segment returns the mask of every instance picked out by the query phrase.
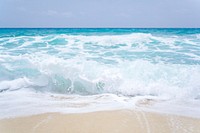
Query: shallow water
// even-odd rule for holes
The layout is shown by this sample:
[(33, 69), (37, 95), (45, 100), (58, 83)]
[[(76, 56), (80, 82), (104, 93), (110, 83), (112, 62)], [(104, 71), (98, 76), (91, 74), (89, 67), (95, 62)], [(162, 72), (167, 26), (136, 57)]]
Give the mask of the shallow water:
[[(169, 105), (173, 105), (174, 110), (166, 112), (181, 112), (181, 109), (187, 115), (189, 111), (194, 110), (195, 117), (200, 114), (199, 102), (200, 98), (200, 29), (0, 29), (0, 109), (1, 107), (0, 117), (5, 117), (44, 112), (52, 111), (71, 112), (76, 112), (96, 110), (101, 109), (134, 108), (138, 100), (149, 98), (158, 101), (164, 101), (162, 108)], [(156, 111), (159, 106), (155, 105)]]

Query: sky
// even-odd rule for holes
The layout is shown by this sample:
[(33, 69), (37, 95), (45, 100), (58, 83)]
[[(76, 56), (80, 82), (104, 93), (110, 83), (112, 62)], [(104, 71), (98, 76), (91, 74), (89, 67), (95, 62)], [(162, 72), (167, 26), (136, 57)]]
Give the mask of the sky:
[(196, 28), (200, 27), (200, 0), (0, 0), (0, 28), (11, 27), (40, 27), (57, 27), (82, 28), (104, 28), (102, 27), (110, 28), (108, 27), (119, 28), (164, 28), (162, 27), (169, 28)]

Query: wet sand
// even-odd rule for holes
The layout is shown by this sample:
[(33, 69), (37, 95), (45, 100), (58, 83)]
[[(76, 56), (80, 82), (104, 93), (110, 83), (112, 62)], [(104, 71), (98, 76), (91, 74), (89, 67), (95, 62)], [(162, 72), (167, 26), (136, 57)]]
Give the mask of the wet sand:
[(0, 119), (0, 133), (200, 133), (200, 119), (191, 118), (187, 117), (171, 115), (154, 113), (146, 112), (142, 111), (126, 110), (118, 110), (116, 111), (107, 111), (87, 113), (71, 114), (49, 113), (30, 116), (13, 118), (5, 119)]

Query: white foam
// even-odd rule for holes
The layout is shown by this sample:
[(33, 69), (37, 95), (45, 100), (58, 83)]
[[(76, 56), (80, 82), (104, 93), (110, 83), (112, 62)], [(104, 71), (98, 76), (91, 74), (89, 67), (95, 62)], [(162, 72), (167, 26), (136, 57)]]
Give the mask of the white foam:
[[(75, 91), (74, 90), (78, 85), (81, 93), (81, 88), (86, 89), (88, 93), (101, 93), (105, 92), (116, 93), (120, 93), (126, 95), (147, 95), (164, 96), (168, 96), (171, 98), (189, 98), (194, 99), (199, 97), (200, 93), (200, 84), (199, 80), (200, 76), (200, 66), (198, 65), (171, 64), (159, 63), (155, 64), (148, 61), (143, 60), (127, 61), (122, 61), (115, 65), (108, 65), (96, 62), (97, 61), (89, 61), (84, 58), (76, 58), (67, 60), (44, 54), (34, 54), (36, 55), (16, 56), (9, 56), (10, 60), (9, 62), (26, 61), (26, 65), (18, 65), (12, 66), (12, 64), (4, 62), (2, 65), (7, 69), (11, 71), (17, 70), (19, 68), (30, 68), (38, 72), (38, 76), (29, 78), (31, 85), (35, 85), (37, 86), (40, 81), (36, 80), (40, 77), (44, 77), (42, 79), (49, 89), (63, 87), (63, 92), (71, 87), (71, 91)], [(0, 82), (3, 89), (10, 88), (20, 88), (20, 86), (25, 87), (27, 83), (24, 79), (19, 76), (15, 75), (17, 79), (12, 81), (12, 85), (9, 85), (11, 81), (4, 81)], [(1, 57), (8, 58), (6, 55)]]
[[(0, 72), (4, 75), (1, 75), (0, 88), (0, 118), (41, 113), (50, 111), (55, 112), (64, 112), (68, 113), (81, 112), (86, 112), (100, 110), (124, 108), (137, 108), (136, 104), (138, 100), (148, 98), (159, 100), (165, 99), (168, 102), (163, 102), (154, 106), (150, 109), (155, 110), (157, 109), (162, 112), (166, 112), (160, 108), (165, 108), (171, 105), (175, 109), (166, 111), (179, 114), (179, 110), (183, 110), (183, 114), (191, 116), (187, 111), (194, 111), (196, 116), (200, 114), (198, 103), (193, 104), (191, 101), (199, 101), (200, 97), (200, 67), (198, 63), (189, 64), (185, 63), (178, 63), (179, 59), (182, 59), (182, 55), (186, 55), (183, 60), (196, 61), (200, 60), (200, 55), (190, 51), (197, 49), (197, 43), (190, 38), (178, 36), (156, 36), (151, 34), (137, 33), (123, 35), (104, 35), (100, 36), (94, 35), (90, 36), (78, 35), (66, 35), (40, 36), (33, 36), (31, 40), (27, 41), (18, 46), (10, 48), (6, 48), (6, 43), (16, 43), (19, 41), (29, 39), (26, 37), (11, 37), (3, 43), (1, 43), (0, 56)], [(67, 44), (50, 45), (50, 42), (60, 38), (64, 38)], [(171, 54), (180, 54), (180, 58), (176, 57), (163, 57), (158, 54), (154, 58), (156, 52)], [(45, 45), (31, 48), (27, 48), (35, 43), (41, 43)], [(176, 63), (166, 60), (177, 58)], [(189, 44), (186, 45), (177, 43), (183, 41)], [(69, 58), (64, 57), (68, 54), (73, 54)], [(181, 49), (185, 52), (176, 52)], [(134, 54), (139, 57), (130, 56)], [(191, 105), (188, 109), (186, 105)], [(191, 46), (189, 50), (186, 47)], [(107, 53), (108, 57), (103, 55)], [(154, 41), (159, 42), (154, 44)], [(51, 51), (55, 52), (52, 55)], [(79, 94), (86, 96), (76, 95)], [(182, 104), (182, 106), (177, 105)]]
[(1, 81), (0, 84), (0, 91), (9, 90), (10, 91), (20, 89), (26, 87), (30, 85), (30, 83), (28, 79), (24, 77), (25, 78), (20, 78), (12, 80), (6, 81)]
[[(138, 110), (155, 112), (179, 115), (192, 117), (196, 118), (200, 118), (200, 110), (198, 101), (194, 101), (183, 100), (179, 101), (175, 100), (171, 100), (164, 98), (160, 98), (153, 96), (145, 96), (127, 97), (118, 95), (110, 94), (102, 94), (85, 96), (75, 95), (67, 95), (51, 93), (45, 93), (35, 92), (30, 89), (22, 89), (18, 91), (12, 91), (3, 93), (0, 93), (0, 109), (1, 107), (0, 115), (0, 119), (7, 118), (23, 116), (38, 114), (51, 112), (70, 113), (84, 113), (96, 111), (114, 110), (123, 109)], [(142, 101), (147, 101), (147, 103), (142, 104)]]

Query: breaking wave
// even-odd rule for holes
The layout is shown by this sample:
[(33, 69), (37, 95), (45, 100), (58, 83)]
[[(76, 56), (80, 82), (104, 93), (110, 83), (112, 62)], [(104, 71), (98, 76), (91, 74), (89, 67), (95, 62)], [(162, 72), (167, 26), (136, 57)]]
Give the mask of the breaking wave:
[[(65, 35), (57, 36), (51, 36), (31, 37), (36, 39), (22, 42), (19, 46), (7, 46), (11, 43), (14, 45), (19, 43), (23, 40), (28, 40), (29, 37), (22, 37), (5, 39), (1, 45), (3, 54), (0, 55), (0, 59), (1, 63), (0, 68), (0, 88), (1, 92), (6, 91), (17, 90), (23, 88), (31, 88), (35, 90), (43, 92), (47, 91), (68, 94), (78, 94), (85, 95), (107, 93), (121, 94), (130, 96), (141, 95), (166, 96), (172, 98), (199, 98), (200, 92), (200, 83), (198, 80), (200, 77), (199, 55), (185, 47), (189, 45), (195, 49), (198, 45), (193, 43), (184, 46), (180, 45), (180, 48), (174, 43), (181, 38), (175, 37), (175, 40), (163, 37), (155, 37), (150, 34), (132, 34), (130, 35), (102, 36), (69, 36)], [(163, 42), (152, 44), (152, 39), (158, 38)], [(178, 49), (184, 50), (184, 55), (180, 54), (177, 54)], [(56, 40), (55, 45), (50, 44)], [(165, 46), (163, 45), (168, 45), (167, 51)], [(66, 42), (61, 41), (63, 38)], [(162, 51), (166, 51), (165, 55)], [(158, 48), (160, 44), (160, 50)]]

